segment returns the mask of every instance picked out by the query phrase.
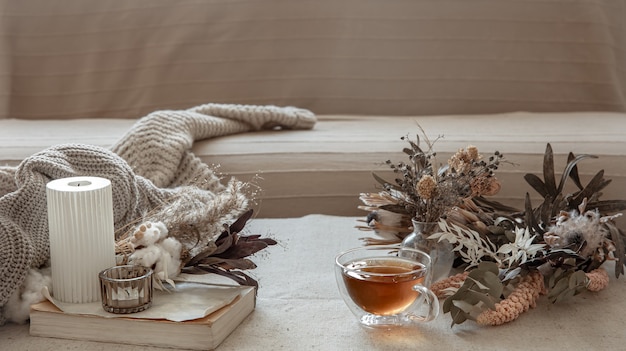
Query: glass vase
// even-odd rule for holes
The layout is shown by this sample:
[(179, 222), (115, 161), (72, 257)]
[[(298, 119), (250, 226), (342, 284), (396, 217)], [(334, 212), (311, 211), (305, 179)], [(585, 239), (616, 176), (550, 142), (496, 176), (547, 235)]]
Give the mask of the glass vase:
[(427, 287), (432, 283), (440, 280), (449, 276), (451, 270), (455, 259), (455, 254), (453, 250), (453, 245), (446, 240), (428, 239), (431, 235), (439, 230), (438, 223), (434, 222), (423, 222), (412, 220), (413, 226), (413, 232), (406, 236), (402, 242), (402, 246), (413, 248), (425, 252), (431, 256), (432, 264), (432, 275), (427, 283)]

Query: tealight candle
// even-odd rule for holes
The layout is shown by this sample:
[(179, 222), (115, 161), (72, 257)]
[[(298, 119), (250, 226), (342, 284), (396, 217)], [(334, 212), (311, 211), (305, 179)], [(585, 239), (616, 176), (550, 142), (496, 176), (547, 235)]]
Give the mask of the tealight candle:
[(151, 306), (153, 293), (152, 278), (153, 271), (149, 268), (141, 266), (127, 265), (117, 266), (106, 269), (99, 273), (99, 277), (101, 289), (102, 305), (105, 311), (118, 314), (135, 313), (145, 310)]

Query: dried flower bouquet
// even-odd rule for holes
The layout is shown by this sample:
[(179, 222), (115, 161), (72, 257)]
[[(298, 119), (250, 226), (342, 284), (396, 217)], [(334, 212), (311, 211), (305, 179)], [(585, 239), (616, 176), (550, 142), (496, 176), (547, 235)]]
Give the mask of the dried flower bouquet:
[(436, 153), (433, 149), (434, 141), (430, 141), (422, 129), (427, 148), (422, 150), (419, 134), (414, 141), (406, 137), (400, 138), (410, 145), (402, 150), (408, 157), (408, 162), (403, 161), (395, 163), (387, 159), (386, 163), (396, 176), (393, 182), (388, 181), (377, 175), (373, 175), (383, 188), (379, 193), (361, 193), (360, 198), (364, 205), (359, 208), (370, 212), (366, 220), (367, 225), (358, 227), (364, 230), (373, 230), (385, 240), (366, 238), (367, 243), (381, 243), (400, 242), (411, 230), (411, 221), (436, 223), (456, 206), (460, 206), (469, 198), (495, 195), (500, 189), (500, 183), (496, 177), (495, 172), (504, 156), (497, 151), (485, 161), (476, 146), (470, 145), (464, 149), (460, 149), (448, 159), (446, 164), (437, 164)]
[[(626, 207), (626, 200), (600, 200), (602, 192), (611, 181), (604, 178), (604, 170), (599, 170), (586, 186), (582, 184), (578, 172), (578, 162), (595, 156), (569, 154), (566, 165), (558, 182), (554, 170), (554, 155), (549, 143), (544, 154), (543, 179), (533, 174), (527, 174), (524, 178), (531, 187), (544, 198), (541, 204), (534, 207), (527, 192), (525, 208), (521, 210), (484, 198), (490, 191), (460, 191), (460, 184), (449, 184), (435, 197), (426, 197), (419, 180), (421, 176), (446, 174), (440, 171), (430, 173), (432, 149), (424, 153), (415, 143), (411, 143), (412, 148), (403, 150), (410, 156), (411, 164), (391, 165), (395, 172), (402, 175), (393, 185), (375, 176), (384, 186), (380, 194), (361, 194), (362, 208), (370, 212), (363, 230), (373, 230), (385, 239), (365, 238), (366, 244), (399, 241), (409, 230), (404, 216), (438, 216), (439, 231), (429, 238), (433, 240), (447, 240), (453, 244), (462, 272), (435, 283), (430, 288), (445, 301), (442, 308), (452, 317), (452, 325), (474, 320), (481, 325), (498, 325), (512, 321), (536, 305), (537, 299), (544, 294), (553, 303), (559, 302), (585, 291), (600, 291), (609, 284), (608, 272), (601, 266), (608, 260), (616, 260), (614, 275), (618, 277), (623, 274), (626, 261), (626, 236), (614, 221)], [(502, 155), (496, 153), (489, 163), (470, 162), (474, 171), (453, 172), (450, 178), (441, 177), (435, 184), (445, 184), (445, 180), (474, 184), (472, 176), (477, 180), (485, 173), (487, 181), (476, 181), (482, 190), (499, 189), (493, 173)], [(448, 163), (448, 169), (463, 169), (454, 161), (463, 157), (458, 152)], [(569, 193), (565, 191), (567, 180), (574, 182), (575, 190)], [(426, 202), (434, 198), (437, 206)]]

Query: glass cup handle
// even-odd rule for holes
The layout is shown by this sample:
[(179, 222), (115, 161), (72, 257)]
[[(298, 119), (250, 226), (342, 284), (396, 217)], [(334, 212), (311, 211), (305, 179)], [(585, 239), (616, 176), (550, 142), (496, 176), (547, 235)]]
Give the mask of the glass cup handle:
[[(415, 301), (409, 310), (408, 314), (408, 318), (416, 322), (427, 322), (431, 321), (436, 318), (439, 314), (440, 307), (438, 298), (431, 290), (421, 285), (416, 285), (412, 288), (420, 294), (420, 298)], [(422, 307), (426, 307), (428, 309), (424, 315), (420, 314), (414, 314), (422, 309)]]

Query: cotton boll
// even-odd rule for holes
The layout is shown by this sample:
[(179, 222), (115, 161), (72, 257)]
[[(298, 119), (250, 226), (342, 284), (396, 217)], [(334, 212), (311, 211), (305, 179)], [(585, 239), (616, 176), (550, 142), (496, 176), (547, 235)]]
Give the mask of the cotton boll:
[(36, 292), (40, 294), (42, 299), (41, 291), (44, 286), (47, 286), (50, 290), (52, 286), (51, 270), (50, 266), (39, 270), (35, 269), (31, 269), (28, 274), (24, 284), (24, 288), (25, 292), (31, 291)]
[(160, 239), (158, 240), (161, 240), (165, 239), (168, 235), (169, 232), (166, 226), (163, 222), (153, 222), (153, 227), (159, 230), (160, 234)]
[(22, 287), (14, 292), (4, 307), (4, 311), (5, 317), (8, 321), (21, 324), (25, 323), (29, 318), (31, 305), (42, 301), (45, 299), (41, 292), (44, 286), (45, 286), (51, 289), (52, 285), (52, 281), (49, 268), (39, 271), (35, 269), (31, 269), (28, 274)]
[(156, 245), (162, 250), (162, 255), (158, 262), (156, 263), (155, 270), (156, 275), (162, 280), (166, 279), (170, 279), (177, 276), (180, 272), (180, 267), (182, 263), (180, 259), (182, 244), (174, 238), (167, 238), (162, 242)]
[(169, 253), (163, 251), (163, 254), (159, 260), (156, 264), (154, 270), (155, 275), (161, 280), (165, 280), (170, 279), (174, 277), (179, 274), (178, 266)]
[(24, 324), (28, 320), (29, 316), (29, 304), (28, 306), (22, 301), (21, 296), (21, 292), (19, 288), (12, 294), (3, 309), (4, 315), (7, 321), (8, 321), (20, 324)]
[(162, 248), (172, 255), (172, 257), (176, 259), (180, 259), (180, 257), (182, 249), (182, 244), (176, 239), (172, 237), (168, 238), (167, 237), (164, 241), (159, 244)]
[(160, 222), (153, 223), (151, 222), (145, 222), (140, 225), (133, 235), (130, 240), (134, 247), (146, 247), (152, 245), (161, 240), (167, 236), (167, 228)]
[(144, 237), (145, 245), (147, 246), (155, 244), (157, 242), (162, 239), (161, 236), (161, 232), (158, 228), (152, 227), (146, 231)]
[(129, 263), (134, 264), (140, 265), (146, 267), (153, 267), (160, 258), (162, 254), (162, 252), (160, 248), (154, 245), (150, 245), (152, 246), (145, 247), (136, 251), (130, 255), (129, 259)]

